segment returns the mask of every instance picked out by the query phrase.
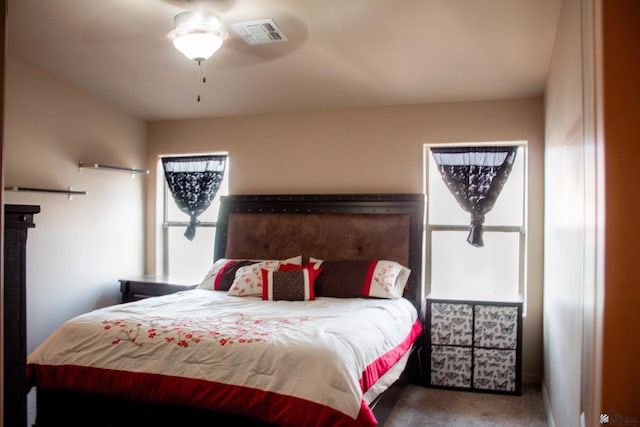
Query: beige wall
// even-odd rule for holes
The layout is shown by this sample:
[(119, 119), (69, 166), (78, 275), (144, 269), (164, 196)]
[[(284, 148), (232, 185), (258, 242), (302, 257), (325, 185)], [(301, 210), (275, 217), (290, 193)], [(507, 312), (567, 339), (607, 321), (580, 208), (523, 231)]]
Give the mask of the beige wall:
[(27, 257), (27, 296), (28, 348), (29, 352), (62, 323), (72, 316), (119, 301), (119, 277), (143, 273), (144, 188), (146, 177), (131, 178), (128, 174), (88, 171), (78, 172), (79, 161), (141, 167), (145, 164), (146, 124), (123, 113), (13, 56), (9, 56), (7, 66), (5, 144), (5, 181), (6, 185), (85, 190), (89, 193), (69, 200), (65, 195), (5, 192), (4, 197), (6, 203), (41, 205), (41, 213), (35, 216), (36, 228), (29, 231)]
[[(230, 156), (230, 193), (318, 193), (423, 192), (422, 152), (424, 144), (431, 143), (527, 140), (530, 146), (529, 171), (530, 190), (529, 209), (530, 231), (528, 245), (529, 266), (528, 277), (528, 314), (525, 321), (524, 372), (526, 379), (539, 380), (542, 370), (541, 326), (542, 322), (542, 234), (544, 117), (541, 98), (507, 101), (407, 106), (367, 109), (159, 122), (149, 123), (147, 167), (155, 168), (159, 155), (228, 151)], [(147, 193), (147, 272), (155, 272), (157, 264), (155, 258), (157, 228), (154, 220), (155, 192), (150, 187)]]
[(544, 327), (544, 370), (543, 391), (550, 426), (567, 427), (597, 425), (599, 420), (593, 407), (593, 390), (598, 377), (592, 368), (597, 361), (596, 352), (597, 344), (595, 334), (599, 317), (596, 311), (597, 297), (597, 205), (601, 196), (598, 191), (598, 156), (595, 139), (595, 100), (592, 13), (592, 0), (564, 0), (559, 22), (546, 91), (545, 224)]

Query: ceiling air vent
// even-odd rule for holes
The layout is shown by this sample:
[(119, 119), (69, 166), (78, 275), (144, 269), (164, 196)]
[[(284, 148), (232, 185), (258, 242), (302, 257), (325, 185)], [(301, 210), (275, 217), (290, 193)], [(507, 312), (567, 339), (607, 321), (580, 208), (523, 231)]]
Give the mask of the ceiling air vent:
[(272, 19), (264, 19), (262, 20), (238, 23), (231, 25), (234, 31), (246, 41), (250, 45), (284, 42), (288, 40), (286, 36)]

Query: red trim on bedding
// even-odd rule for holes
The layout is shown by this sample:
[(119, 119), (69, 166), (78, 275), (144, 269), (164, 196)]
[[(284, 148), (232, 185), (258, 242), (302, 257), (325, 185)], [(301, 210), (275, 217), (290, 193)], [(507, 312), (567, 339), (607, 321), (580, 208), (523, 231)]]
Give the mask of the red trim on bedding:
[(30, 379), (36, 380), (38, 388), (52, 390), (62, 390), (85, 393), (111, 395), (128, 399), (161, 404), (174, 404), (253, 417), (265, 422), (284, 426), (298, 427), (302, 425), (331, 426), (346, 426), (363, 427), (376, 426), (377, 422), (371, 410), (363, 399), (358, 415), (355, 420), (343, 413), (336, 410), (308, 400), (257, 389), (196, 379), (154, 374), (96, 368), (73, 365), (38, 365), (32, 364), (28, 366)]
[(409, 351), (415, 340), (422, 332), (421, 320), (417, 319), (414, 324), (408, 336), (398, 345), (377, 359), (367, 367), (363, 373), (360, 381), (363, 392), (365, 392), (375, 384), (394, 364), (398, 362), (407, 351)]
[(373, 278), (374, 273), (377, 265), (377, 261), (372, 261), (369, 266), (368, 269), (363, 286), (362, 292), (362, 296), (367, 297), (370, 295), (371, 285)]

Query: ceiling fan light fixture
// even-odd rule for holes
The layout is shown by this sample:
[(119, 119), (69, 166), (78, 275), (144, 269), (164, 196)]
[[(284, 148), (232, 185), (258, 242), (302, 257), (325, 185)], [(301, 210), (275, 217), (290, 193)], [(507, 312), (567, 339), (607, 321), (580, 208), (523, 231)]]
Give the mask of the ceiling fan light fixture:
[(174, 38), (173, 43), (174, 47), (182, 53), (188, 58), (199, 62), (207, 59), (211, 56), (221, 47), (223, 40), (218, 35), (205, 33), (190, 33)]
[(190, 59), (199, 62), (206, 60), (211, 56), (220, 48), (227, 33), (219, 16), (211, 12), (199, 10), (183, 12), (174, 17), (174, 21), (175, 27), (170, 34), (174, 47)]

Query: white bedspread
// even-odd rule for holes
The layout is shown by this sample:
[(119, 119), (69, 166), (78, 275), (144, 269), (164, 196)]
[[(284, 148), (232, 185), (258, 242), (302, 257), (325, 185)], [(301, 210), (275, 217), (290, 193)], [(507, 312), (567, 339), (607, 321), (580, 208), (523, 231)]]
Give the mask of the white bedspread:
[[(318, 415), (304, 414), (306, 425), (328, 425), (375, 425), (375, 420), (363, 399), (363, 393), (407, 351), (421, 330), (415, 309), (408, 300), (318, 298), (314, 302), (264, 301), (257, 297), (232, 297), (223, 291), (195, 290), (105, 308), (82, 315), (66, 323), (35, 350), (28, 358), (30, 376), (35, 385), (45, 388), (61, 387), (68, 390), (89, 391), (95, 387), (100, 392), (156, 402), (176, 402), (255, 416), (267, 422), (291, 425), (300, 422), (295, 412), (319, 410)], [(265, 411), (265, 395), (271, 409)]]

